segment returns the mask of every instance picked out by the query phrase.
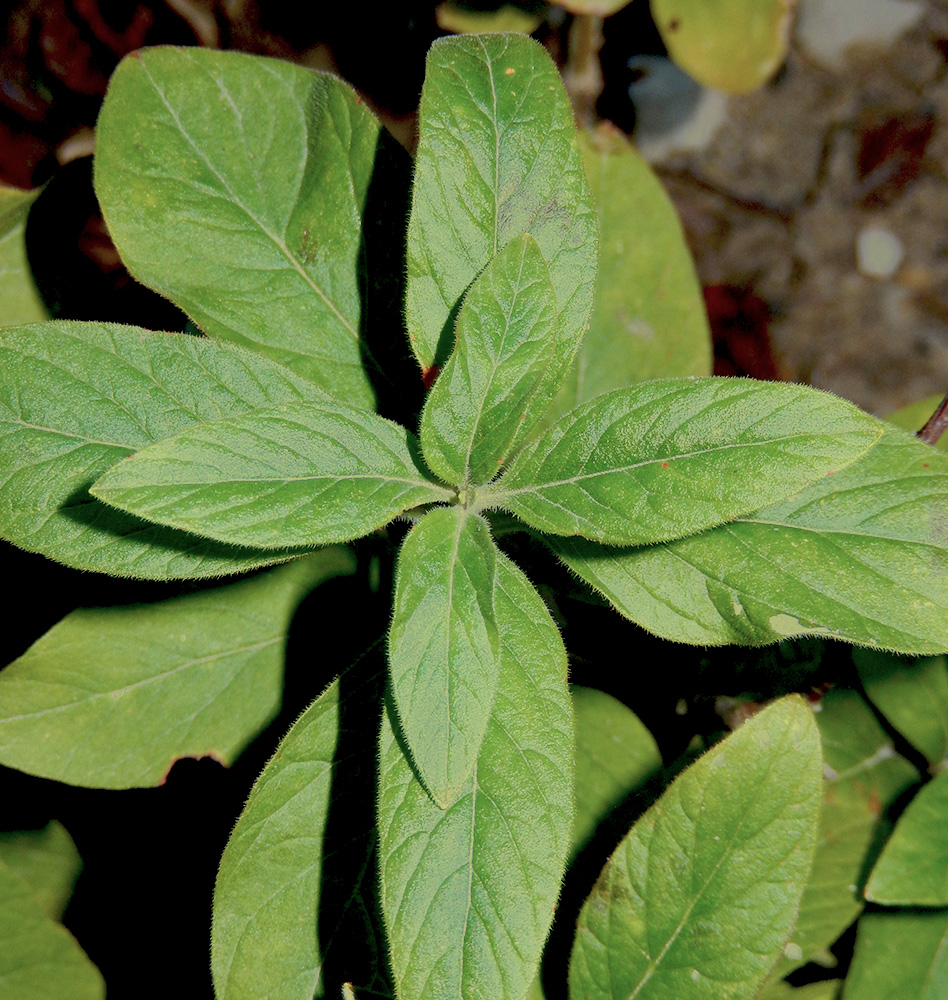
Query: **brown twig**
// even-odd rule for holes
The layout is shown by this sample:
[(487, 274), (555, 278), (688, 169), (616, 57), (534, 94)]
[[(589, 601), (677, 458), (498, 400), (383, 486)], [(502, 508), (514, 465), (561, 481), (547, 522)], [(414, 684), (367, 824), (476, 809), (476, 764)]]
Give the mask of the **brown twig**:
[(946, 395), (930, 418), (920, 430), (916, 432), (916, 436), (922, 441), (930, 445), (935, 445), (948, 426), (948, 395)]

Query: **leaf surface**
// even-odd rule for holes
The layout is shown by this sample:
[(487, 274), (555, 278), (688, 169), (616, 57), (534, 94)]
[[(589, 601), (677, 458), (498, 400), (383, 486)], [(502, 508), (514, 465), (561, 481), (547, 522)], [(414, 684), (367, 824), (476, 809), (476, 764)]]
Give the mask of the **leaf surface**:
[(311, 1000), (315, 997), (338, 997), (342, 982), (354, 983), (358, 995), (392, 995), (386, 981), (384, 943), (374, 930), (376, 835), (372, 799), (364, 791), (374, 780), (377, 765), (375, 747), (384, 674), (384, 664), (370, 660), (356, 665), (332, 683), (291, 727), (255, 785), (224, 851), (215, 889), (212, 935), (212, 968), (217, 1000)]
[(0, 860), (0, 982), (5, 1000), (47, 1000), (51, 997), (68, 997), (72, 1000), (103, 1000), (106, 988), (101, 975), (66, 929), (46, 915), (42, 905), (27, 882)]
[(259, 547), (325, 545), (362, 537), (412, 506), (450, 498), (451, 492), (426, 479), (415, 466), (409, 432), (398, 425), (367, 411), (351, 409), (329, 401), (306, 401), (252, 411), (242, 416), (193, 426), (153, 444), (114, 466), (91, 486), (92, 495), (139, 517), (224, 542)]
[(490, 494), (490, 502), (506, 506), (534, 528), (557, 535), (578, 535), (601, 542), (626, 545), (670, 540), (695, 533), (784, 498), (848, 464), (871, 447), (882, 433), (876, 421), (843, 401), (807, 387), (736, 379), (664, 379), (613, 391), (578, 407), (518, 454)]
[(583, 336), (591, 308), (597, 256), (596, 222), (576, 141), (572, 112), (555, 65), (536, 42), (519, 34), (495, 34), (438, 39), (430, 48), (419, 116), (420, 133), (408, 235), (406, 318), (413, 352), (424, 369), (445, 362), (450, 352), (456, 308), (475, 277), (510, 240), (528, 231), (536, 240), (549, 268), (556, 297), (556, 320), (560, 347), (556, 364), (547, 375), (554, 386), (564, 374)]
[(132, 275), (177, 303), (207, 334), (256, 348), (312, 380), (349, 406), (372, 407), (374, 395), (362, 364), (363, 282), (361, 227), (375, 164), (380, 125), (344, 82), (290, 63), (232, 52), (164, 47), (137, 52), (123, 60), (114, 74), (98, 121), (95, 187), (109, 230)]
[(699, 644), (765, 644), (800, 634), (817, 634), (909, 653), (939, 653), (948, 648), (948, 458), (897, 429), (888, 427), (879, 443), (857, 462), (786, 500), (699, 535), (669, 544), (638, 549), (604, 550), (572, 541), (549, 541), (569, 567), (608, 598), (620, 612), (661, 637)]
[(599, 222), (601, 252), (590, 325), (577, 357), (543, 423), (550, 425), (580, 404), (606, 392), (641, 381), (662, 377), (712, 374), (711, 339), (702, 293), (677, 213), (660, 181), (624, 136), (611, 127), (603, 126), (593, 132), (581, 132), (578, 138)]
[(0, 301), (3, 305), (0, 321), (1, 326), (22, 324), (45, 320), (48, 316), (48, 312), (38, 292), (29, 266), (25, 241), (25, 231), (28, 211), (42, 189), (26, 191), (0, 184)]
[(391, 713), (382, 718), (379, 815), (382, 900), (396, 985), (400, 1000), (454, 1000), (462, 996), (522, 1000), (530, 987), (552, 916), (569, 847), (573, 759), (571, 708), (566, 683), (566, 660), (561, 638), (543, 603), (524, 576), (503, 556), (498, 554), (497, 621), (502, 643), (501, 680), (475, 772), (453, 804), (444, 811), (432, 802), (415, 775), (393, 730)]
[(430, 392), (421, 420), (420, 438), (428, 466), (443, 480), (458, 484), (482, 484), (495, 477), (502, 463), (542, 415), (556, 386), (548, 380), (559, 347), (555, 326), (555, 299), (549, 271), (536, 242), (528, 233), (511, 241), (488, 265), (474, 283), (461, 308), (457, 328), (457, 347)]
[(406, 538), (398, 558), (393, 616), (389, 640), (389, 656), (393, 693), (403, 736), (422, 779), (437, 803), (447, 808), (471, 776), (486, 730), (500, 671), (500, 650), (494, 603), (497, 552), (485, 521), (457, 506), (429, 511)]
[(62, 824), (53, 820), (44, 829), (6, 832), (0, 833), (0, 863), (28, 883), (47, 916), (56, 921), (60, 920), (72, 894), (74, 885), (82, 868), (82, 861), (72, 839)]
[(0, 534), (11, 542), (76, 568), (151, 579), (218, 576), (286, 559), (291, 554), (282, 540), (277, 551), (269, 552), (219, 544), (154, 525), (110, 508), (89, 495), (88, 488), (106, 470), (135, 451), (198, 422), (213, 421), (261, 407), (323, 397), (317, 387), (267, 359), (237, 347), (183, 334), (157, 333), (109, 324), (57, 322), (0, 330)]
[(846, 979), (842, 1000), (893, 1000), (897, 997), (915, 1000), (940, 1000), (948, 994), (948, 913), (942, 911), (867, 914), (860, 919), (852, 965)]
[(691, 76), (706, 86), (734, 94), (742, 94), (756, 89), (776, 73), (785, 57), (789, 42), (790, 24), (794, 3), (790, 0), (651, 0), (652, 14), (671, 58)]
[(821, 765), (818, 734), (809, 708), (800, 698), (785, 698), (751, 719), (682, 774), (655, 805), (635, 825), (605, 867), (580, 915), (569, 975), (570, 996), (575, 1000), (638, 998), (751, 998), (756, 994), (790, 934), (812, 858), (819, 812)]
[(328, 550), (246, 580), (150, 604), (79, 609), (66, 617), (0, 674), (0, 762), (28, 773), (86, 787), (107, 788), (149, 787), (161, 784), (174, 761), (184, 756), (213, 756), (228, 765), (275, 714), (282, 698), (285, 639), (290, 620), (299, 600), (320, 581), (353, 571), (352, 555), (345, 550)]

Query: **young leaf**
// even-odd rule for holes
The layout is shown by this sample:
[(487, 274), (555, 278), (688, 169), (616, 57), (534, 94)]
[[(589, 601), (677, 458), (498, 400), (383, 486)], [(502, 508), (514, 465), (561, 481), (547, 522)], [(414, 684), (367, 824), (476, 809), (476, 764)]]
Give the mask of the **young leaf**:
[(441, 811), (418, 781), (395, 734), (392, 713), (383, 716), (379, 796), (380, 857), (383, 907), (399, 1000), (457, 1000), (458, 996), (522, 1000), (529, 989), (552, 917), (569, 845), (573, 751), (571, 710), (567, 688), (565, 649), (547, 610), (529, 582), (504, 555), (497, 554), (496, 614), (501, 643), (501, 679), (475, 772), (451, 807)]
[(324, 691), (290, 729), (253, 788), (222, 857), (215, 890), (212, 935), (212, 968), (217, 1000), (248, 1000), (265, 996), (271, 1000), (311, 1000), (314, 996), (338, 998), (341, 982), (350, 981), (373, 996), (391, 995), (386, 986), (384, 943), (372, 933), (373, 911), (377, 908), (374, 857), (376, 838), (372, 798), (364, 791), (374, 780), (377, 763), (373, 734), (377, 732), (385, 667), (365, 662), (345, 672)]
[(26, 220), (30, 207), (40, 193), (40, 189), (26, 191), (0, 184), (0, 302), (4, 303), (0, 317), (0, 326), (30, 323), (46, 319), (48, 312), (36, 288), (27, 257), (25, 241)]
[(543, 423), (549, 427), (578, 405), (611, 390), (642, 381), (662, 377), (712, 374), (711, 338), (702, 292), (675, 208), (658, 178), (623, 135), (606, 123), (593, 132), (580, 132), (579, 140), (589, 184), (597, 210), (600, 233), (600, 265), (589, 329), (574, 363)]
[(412, 349), (423, 368), (445, 363), (452, 347), (453, 318), (460, 299), (489, 260), (512, 239), (528, 231), (535, 239), (548, 265), (555, 293), (559, 350), (547, 377), (555, 389), (568, 367), (585, 331), (591, 307), (597, 256), (596, 222), (576, 141), (572, 112), (557, 69), (547, 54), (535, 41), (518, 34), (492, 34), (439, 39), (430, 48), (419, 116), (419, 138), (408, 239), (406, 314)]
[(894, 1000), (899, 997), (914, 1000), (942, 1000), (948, 993), (948, 913), (942, 910), (933, 912), (869, 913), (860, 919), (852, 965), (846, 979), (842, 1000)]
[(757, 1000), (838, 1000), (840, 988), (843, 981), (838, 979), (832, 979), (811, 983), (797, 987), (782, 981), (778, 981), (768, 984), (758, 996)]
[(338, 399), (356, 407), (372, 407), (374, 397), (362, 362), (361, 223), (373, 175), (380, 125), (344, 82), (293, 64), (239, 53), (166, 47), (140, 51), (126, 58), (115, 71), (98, 122), (94, 183), (110, 232), (127, 266), (137, 278), (179, 304), (208, 335), (254, 347), (314, 381)]
[(489, 264), (474, 283), (461, 308), (457, 328), (457, 347), (430, 393), (421, 419), (420, 438), (428, 466), (443, 480), (457, 484), (481, 484), (495, 477), (503, 462), (542, 415), (555, 386), (549, 385), (548, 374), (559, 347), (555, 327), (555, 299), (548, 269), (535, 240), (527, 233), (511, 241)]
[(74, 885), (82, 868), (82, 861), (72, 839), (64, 827), (58, 821), (51, 821), (43, 830), (0, 832), (0, 864), (4, 864), (13, 873), (26, 881), (48, 917), (56, 921), (60, 920), (72, 894)]
[(855, 649), (853, 659), (868, 698), (889, 723), (926, 757), (930, 765), (939, 765), (948, 754), (948, 660), (943, 656), (919, 659), (893, 655), (876, 650)]
[(937, 653), (948, 649), (948, 537), (944, 512), (948, 488), (948, 458), (895, 428), (887, 428), (880, 442), (858, 462), (787, 500), (702, 534), (666, 545), (630, 550), (607, 550), (571, 541), (549, 540), (566, 564), (607, 597), (620, 612), (656, 634), (679, 641), (715, 645), (727, 643), (765, 644), (798, 634), (812, 633), (912, 653)]
[(156, 526), (106, 507), (89, 495), (88, 487), (107, 469), (136, 450), (198, 422), (216, 420), (261, 407), (323, 397), (314, 385), (254, 352), (200, 338), (97, 323), (54, 322), (0, 331), (0, 535), (17, 545), (81, 569), (155, 579), (219, 576), (286, 559), (290, 554), (281, 540), (274, 552), (222, 545)]
[(72, 1000), (105, 1000), (105, 987), (101, 975), (66, 929), (46, 915), (40, 901), (31, 890), (29, 884), (0, 861), (0, 980), (4, 995), (12, 1000), (40, 1000), (51, 997), (68, 997)]
[(247, 580), (151, 604), (81, 609), (71, 613), (0, 674), (0, 762), (30, 773), (77, 785), (102, 788), (148, 787), (161, 784), (176, 758), (211, 755), (228, 765), (276, 713), (282, 696), (285, 639), (291, 616), (302, 597), (320, 581), (354, 570), (351, 554), (334, 548)]
[(678, 1000), (726, 995), (733, 1000), (753, 997), (779, 955), (792, 927), (812, 858), (819, 812), (821, 765), (818, 735), (811, 711), (801, 699), (792, 696), (764, 710), (684, 772), (655, 805), (636, 824), (605, 867), (581, 913), (568, 977), (572, 1000), (674, 997)]
[(403, 734), (420, 775), (436, 802), (446, 809), (472, 774), (490, 715), (500, 668), (494, 597), (497, 552), (484, 519), (456, 506), (429, 511), (405, 539), (398, 559), (393, 617), (389, 641), (389, 655), (393, 694)]
[(899, 819), (870, 877), (864, 893), (867, 901), (890, 905), (919, 906), (948, 906), (948, 830), (945, 819), (948, 814), (948, 772), (942, 772), (920, 790)]
[(659, 380), (613, 391), (577, 408), (519, 454), (495, 487), (479, 492), (486, 504), (506, 506), (534, 528), (558, 535), (579, 535), (601, 542), (624, 545), (659, 542), (693, 534), (782, 499), (852, 462), (874, 444), (881, 432), (877, 422), (848, 403), (808, 387), (748, 380), (707, 378)]
[(791, 0), (651, 0), (653, 17), (671, 58), (691, 76), (706, 86), (739, 95), (754, 90), (764, 83), (777, 71), (785, 57), (789, 41), (790, 21), (794, 6)]
[(413, 461), (411, 436), (404, 428), (370, 412), (321, 401), (291, 403), (250, 412), (242, 416), (194, 426), (145, 448), (111, 468), (90, 487), (92, 495), (116, 507), (155, 522), (225, 542), (258, 547), (325, 545), (361, 537), (413, 506), (450, 498), (451, 492), (423, 477)]

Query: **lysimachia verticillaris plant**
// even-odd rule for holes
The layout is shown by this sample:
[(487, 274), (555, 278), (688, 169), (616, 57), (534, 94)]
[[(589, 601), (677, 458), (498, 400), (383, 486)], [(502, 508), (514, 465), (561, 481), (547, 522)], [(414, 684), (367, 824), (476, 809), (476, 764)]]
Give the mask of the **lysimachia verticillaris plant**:
[[(661, 378), (586, 396), (576, 371), (597, 361), (582, 347), (596, 293), (598, 225), (570, 110), (555, 67), (540, 47), (521, 36), (496, 34), (438, 41), (429, 55), (408, 221), (404, 320), (416, 381), (432, 385), (413, 427), (378, 414), (380, 401), (398, 399), (398, 314), (385, 304), (385, 252), (408, 160), (344, 83), (290, 64), (210, 51), (146, 50), (121, 63), (97, 127), (96, 188), (112, 235), (131, 273), (181, 306), (207, 337), (63, 321), (0, 331), (3, 388), (1, 524), (6, 539), (72, 566), (142, 579), (207, 578), (278, 564), (258, 575), (146, 607), (77, 611), (42, 639), (0, 681), (0, 760), (58, 780), (116, 788), (157, 783), (180, 755), (211, 752), (227, 763), (273, 714), (280, 693), (279, 639), (299, 598), (327, 577), (355, 571), (349, 543), (400, 519), (412, 522), (397, 556), (385, 671), (371, 655), (346, 668), (294, 725), (254, 788), (222, 859), (215, 901), (212, 968), (219, 998), (338, 996), (341, 987), (406, 998), (523, 998), (532, 987), (568, 858), (575, 850), (573, 704), (596, 720), (601, 704), (568, 690), (564, 644), (543, 599), (493, 538), (497, 515), (530, 531), (622, 613), (662, 637), (700, 644), (760, 644), (811, 633), (918, 654), (948, 649), (944, 456), (843, 401), (808, 387), (719, 378)], [(810, 711), (792, 697), (768, 709), (683, 775), (622, 841), (580, 915), (569, 979), (572, 997), (714, 997), (754, 997), (788, 942), (815, 847), (821, 776), (820, 744)], [(351, 718), (377, 719), (379, 750), (360, 771), (345, 741)], [(344, 807), (349, 867), (325, 848), (333, 809), (377, 797), (375, 810)], [(125, 747), (103, 766), (101, 743)]]

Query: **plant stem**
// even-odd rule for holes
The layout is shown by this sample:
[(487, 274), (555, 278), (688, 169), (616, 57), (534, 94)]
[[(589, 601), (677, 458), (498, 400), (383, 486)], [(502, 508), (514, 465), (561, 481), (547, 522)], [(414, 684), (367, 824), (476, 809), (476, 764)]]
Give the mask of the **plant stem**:
[(946, 395), (933, 414), (924, 425), (915, 435), (926, 444), (935, 445), (948, 426), (948, 395)]
[(580, 127), (592, 127), (596, 121), (595, 104), (603, 89), (603, 81), (599, 53), (603, 43), (602, 19), (599, 15), (575, 15), (569, 34), (569, 54), (563, 72), (564, 85), (570, 98), (577, 123)]

